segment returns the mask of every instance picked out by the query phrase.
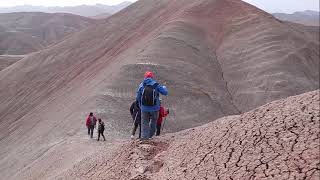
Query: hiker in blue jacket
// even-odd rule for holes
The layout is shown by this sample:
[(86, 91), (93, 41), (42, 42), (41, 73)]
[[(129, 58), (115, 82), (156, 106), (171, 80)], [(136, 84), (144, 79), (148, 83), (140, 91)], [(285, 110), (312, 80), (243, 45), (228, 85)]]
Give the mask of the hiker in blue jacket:
[(154, 80), (153, 79), (153, 73), (151, 72), (146, 72), (144, 76), (144, 80), (139, 86), (136, 99), (139, 103), (141, 110), (141, 120), (142, 118), (141, 126), (141, 132), (142, 130), (141, 138), (142, 140), (151, 139), (155, 133), (156, 129), (156, 124), (158, 119), (160, 107), (160, 102), (159, 98), (160, 94), (164, 95), (168, 95), (168, 91), (166, 87), (162, 85), (161, 85)]

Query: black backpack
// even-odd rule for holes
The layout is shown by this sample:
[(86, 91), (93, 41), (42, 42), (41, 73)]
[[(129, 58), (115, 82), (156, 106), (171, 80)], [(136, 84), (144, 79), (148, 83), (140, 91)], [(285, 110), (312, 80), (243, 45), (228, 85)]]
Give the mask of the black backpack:
[(98, 125), (100, 125), (100, 130), (103, 131), (104, 131), (105, 127), (104, 123), (102, 122)]
[(157, 92), (156, 94), (156, 88), (158, 87), (158, 83), (155, 83), (153, 86), (144, 84), (144, 88), (142, 94), (142, 105), (147, 106), (152, 106), (156, 105), (156, 101), (158, 94)]

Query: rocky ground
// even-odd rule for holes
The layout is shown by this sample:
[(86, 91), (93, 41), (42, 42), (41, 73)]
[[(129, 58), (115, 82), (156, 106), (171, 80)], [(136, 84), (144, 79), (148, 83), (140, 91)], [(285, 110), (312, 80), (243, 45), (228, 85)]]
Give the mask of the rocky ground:
[(252, 179), (279, 179), (288, 180), (299, 179), (318, 180), (320, 173), (320, 137), (319, 91), (312, 92), (270, 103), (242, 115), (225, 117), (200, 127), (190, 129), (180, 132), (158, 137), (153, 140), (142, 142), (137, 140), (125, 142), (112, 152), (108, 151), (103, 151), (77, 164), (74, 168), (56, 179), (128, 179), (134, 180), (173, 179)]

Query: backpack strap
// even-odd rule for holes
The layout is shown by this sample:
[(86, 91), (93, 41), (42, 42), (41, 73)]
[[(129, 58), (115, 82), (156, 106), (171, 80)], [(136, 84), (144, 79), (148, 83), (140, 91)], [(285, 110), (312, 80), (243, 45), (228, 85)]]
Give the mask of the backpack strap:
[(154, 97), (157, 98), (159, 97), (159, 93), (157, 89), (157, 88), (159, 85), (159, 83), (155, 83), (152, 87), (153, 87), (155, 93)]
[[(155, 83), (155, 84), (151, 86), (155, 89), (158, 87), (159, 83)], [(143, 83), (143, 87), (147, 86), (147, 84), (145, 83)]]
[(155, 83), (152, 87), (155, 89), (158, 87), (159, 83)]

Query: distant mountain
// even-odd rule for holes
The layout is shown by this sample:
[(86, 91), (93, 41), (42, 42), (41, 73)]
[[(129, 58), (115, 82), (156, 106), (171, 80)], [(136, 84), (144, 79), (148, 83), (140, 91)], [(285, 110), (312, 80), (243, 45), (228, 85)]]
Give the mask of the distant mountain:
[(296, 12), (292, 14), (278, 13), (274, 13), (273, 15), (277, 18), (284, 21), (288, 21), (302, 24), (314, 26), (319, 26), (319, 13), (318, 11), (314, 11), (306, 10), (308, 11)]
[[(104, 14), (95, 15), (97, 16), (93, 16), (90, 18), (97, 19), (105, 19), (109, 17), (110, 16), (112, 15), (109, 13), (102, 13)], [(1, 27), (0, 26), (0, 28), (1, 28)]]
[(0, 8), (0, 13), (22, 12), (35, 12), (56, 13), (68, 13), (83, 16), (90, 17), (95, 16), (106, 13), (113, 14), (132, 4), (131, 2), (124, 2), (117, 5), (111, 6), (101, 4), (91, 5), (70, 6), (62, 7), (52, 7), (34, 6), (28, 5), (18, 6), (12, 7)]
[(87, 26), (95, 23), (96, 21), (92, 19), (75, 15), (58, 13), (52, 14), (36, 12), (21, 12), (19, 13), (6, 13), (0, 14), (0, 54), (20, 55), (29, 53), (37, 51), (42, 49), (48, 46), (61, 40), (67, 36), (82, 29), (87, 27)]
[(94, 7), (101, 8), (107, 11), (104, 13), (114, 14), (127, 7), (132, 4), (132, 2), (126, 1), (124, 2), (123, 2), (117, 5), (111, 6), (100, 4), (95, 5)]

